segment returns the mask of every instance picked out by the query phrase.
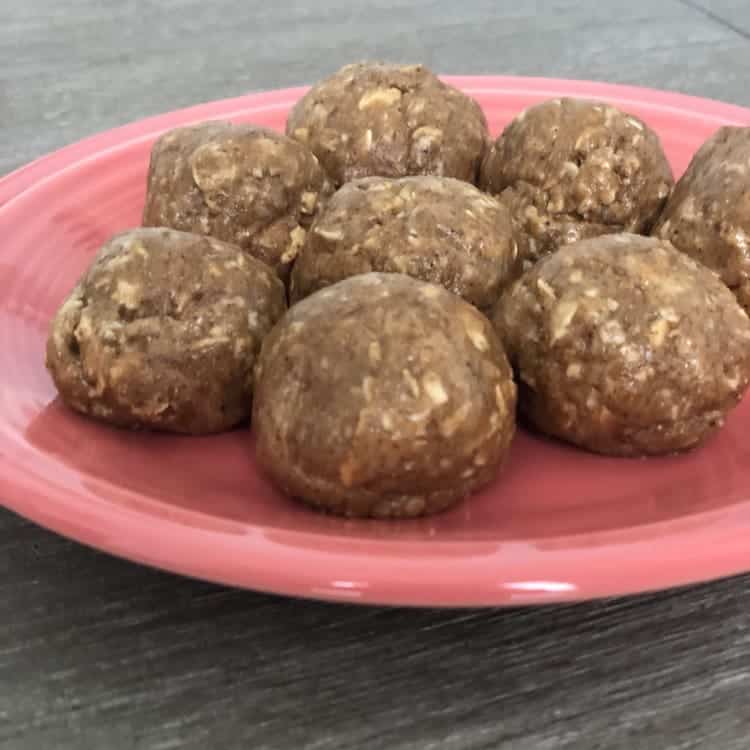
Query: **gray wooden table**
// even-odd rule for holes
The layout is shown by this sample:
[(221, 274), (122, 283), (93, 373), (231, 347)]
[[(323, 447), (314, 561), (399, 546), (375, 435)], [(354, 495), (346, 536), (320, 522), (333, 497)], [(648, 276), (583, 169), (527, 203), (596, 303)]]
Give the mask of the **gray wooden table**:
[[(745, 750), (750, 746), (750, 576), (659, 595), (581, 605), (520, 610), (452, 612), (360, 608), (293, 601), (227, 589), (150, 570), (91, 551), (0, 510), (0, 747), (19, 749), (316, 748), (576, 749)], [(348, 61), (369, 57), (423, 62), (445, 73), (504, 73), (589, 78), (663, 87), (750, 105), (750, 4), (745, 0), (511, 1), (487, 0), (335, 0), (319, 3), (146, 0), (128, 3), (111, 0), (0, 0), (0, 174), (80, 137), (145, 116), (192, 103), (316, 79)]]

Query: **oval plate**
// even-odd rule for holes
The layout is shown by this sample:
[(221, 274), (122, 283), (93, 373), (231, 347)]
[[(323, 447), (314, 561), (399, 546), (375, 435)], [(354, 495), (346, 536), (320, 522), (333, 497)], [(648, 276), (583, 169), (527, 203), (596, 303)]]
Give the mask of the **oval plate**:
[[(287, 111), (305, 89), (292, 89), (215, 102), (152, 118), (90, 138), (32, 163), (0, 181), (0, 503), (50, 529), (100, 549), (150, 565), (235, 586), (332, 600), (390, 604), (462, 606), (523, 604), (580, 599), (637, 592), (710, 579), (750, 570), (750, 443), (744, 438), (750, 426), (750, 398), (731, 415), (724, 430), (698, 451), (680, 457), (645, 460), (606, 459), (520, 432), (507, 469), (493, 486), (443, 516), (411, 522), (348, 521), (315, 514), (279, 495), (256, 470), (251, 434), (245, 429), (207, 439), (128, 433), (73, 415), (60, 405), (43, 363), (46, 328), (51, 316), (99, 246), (112, 233), (139, 224), (151, 143), (165, 129), (215, 117), (282, 128)], [(480, 100), (495, 134), (521, 109), (546, 98), (568, 95), (604, 99), (645, 119), (660, 135), (677, 175), (683, 171), (696, 148), (721, 124), (750, 124), (750, 110), (670, 93), (596, 83), (535, 79), (461, 77), (447, 79)]]

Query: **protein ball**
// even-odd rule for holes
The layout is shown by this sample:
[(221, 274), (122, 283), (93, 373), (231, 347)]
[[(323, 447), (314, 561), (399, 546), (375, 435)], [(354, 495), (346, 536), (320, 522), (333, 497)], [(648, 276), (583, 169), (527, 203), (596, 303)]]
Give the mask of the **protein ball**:
[(77, 411), (119, 426), (196, 434), (224, 431), (250, 416), (254, 365), (263, 337), (285, 310), (284, 286), (271, 269), (232, 246), (210, 238), (164, 229), (136, 229), (119, 235), (107, 242), (52, 320), (47, 347), (47, 366), (63, 401)]
[(486, 118), (477, 102), (458, 90), (441, 82), (434, 74), (421, 65), (403, 66), (372, 63), (358, 63), (346, 66), (330, 77), (314, 86), (292, 109), (287, 122), (287, 133), (310, 147), (338, 186), (353, 179), (369, 176), (398, 177), (425, 174), (453, 177), (474, 183), (488, 137)]
[(750, 127), (723, 127), (699, 149), (684, 175), (678, 182), (654, 231), (654, 235), (670, 241), (679, 249), (719, 273), (722, 279), (735, 293), (740, 303), (746, 310), (750, 310)]
[(175, 129), (164, 134), (156, 142), (152, 150), (143, 220), (144, 226), (162, 226), (205, 235), (237, 245), (251, 255), (267, 263), (285, 280), (319, 204), (332, 190), (318, 161), (306, 147), (285, 136), (260, 127), (219, 122), (207, 122), (196, 126)]
[(449, 178), (421, 176), (396, 179), (372, 177), (348, 183), (338, 190), (315, 220), (293, 270), (290, 290), (292, 301), (296, 301), (319, 289), (351, 276), (372, 271), (398, 272), (441, 285), (483, 310), (490, 311), (503, 288), (515, 273), (517, 248), (513, 238), (510, 218), (506, 208), (468, 183)]
[(750, 379), (750, 321), (731, 293), (713, 273), (663, 241), (627, 234), (588, 239), (565, 247), (540, 261), (507, 291), (500, 302), (494, 319), (519, 378), (519, 408), (529, 422), (542, 432), (598, 453), (625, 456), (668, 454), (694, 447), (722, 425), (727, 412), (739, 402)]
[(551, 100), (525, 110), (510, 123), (489, 151), (481, 169), (480, 188), (500, 196), (509, 208), (517, 229), (520, 253), (526, 267), (565, 244), (600, 235), (619, 232), (648, 233), (659, 214), (673, 185), (673, 176), (657, 135), (640, 120), (604, 103), (564, 98)]
[(514, 431), (516, 389), (504, 351), (489, 321), (472, 306), (438, 286), (403, 275), (370, 273), (347, 279), (314, 294), (290, 309), (264, 342), (256, 373), (256, 396), (253, 415), (259, 463), (283, 490), (315, 507), (346, 516), (415, 517), (443, 510), (491, 481), (507, 455)]

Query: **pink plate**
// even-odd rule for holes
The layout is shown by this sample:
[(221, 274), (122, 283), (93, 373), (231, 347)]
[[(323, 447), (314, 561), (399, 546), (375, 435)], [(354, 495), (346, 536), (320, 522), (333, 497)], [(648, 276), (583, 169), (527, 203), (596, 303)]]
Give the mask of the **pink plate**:
[[(492, 487), (449, 513), (433, 519), (399, 523), (346, 521), (314, 514), (279, 495), (255, 469), (251, 436), (245, 430), (207, 439), (126, 433), (78, 417), (61, 408), (42, 362), (47, 322), (99, 245), (113, 233), (138, 223), (143, 201), (149, 149), (156, 136), (167, 128), (209, 118), (227, 118), (282, 128), (287, 110), (304, 90), (296, 89), (241, 97), (163, 115), (96, 136), (40, 159), (0, 181), (0, 497), (7, 507), (61, 534), (132, 560), (210, 580), (255, 589), (334, 600), (415, 605), (504, 605), (570, 600), (637, 592), (704, 580), (750, 570), (750, 398), (731, 416), (725, 429), (702, 449), (682, 457), (639, 461), (600, 458), (521, 433), (508, 468)], [(722, 123), (750, 124), (750, 110), (663, 92), (595, 83), (531, 79), (465, 77), (449, 79), (481, 101), (495, 133), (520, 109), (546, 98), (564, 95), (603, 98), (643, 118), (658, 131), (677, 173), (682, 173), (695, 149)]]

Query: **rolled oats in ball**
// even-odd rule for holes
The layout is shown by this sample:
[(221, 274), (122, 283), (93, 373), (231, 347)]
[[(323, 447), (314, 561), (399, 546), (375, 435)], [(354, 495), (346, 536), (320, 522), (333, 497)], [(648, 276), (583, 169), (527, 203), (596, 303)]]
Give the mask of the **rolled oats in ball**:
[(306, 232), (320, 204), (332, 189), (323, 170), (309, 149), (291, 138), (261, 127), (223, 122), (206, 122), (199, 125), (179, 128), (167, 132), (157, 140), (152, 150), (143, 220), (145, 226), (161, 226), (210, 236), (236, 245), (273, 268), (285, 280), (304, 240)]
[(672, 173), (657, 135), (641, 120), (602, 102), (563, 98), (548, 101), (525, 110), (509, 124), (488, 152), (481, 169), (480, 188), (499, 196), (509, 208), (515, 224), (522, 259), (527, 267), (565, 244), (600, 235), (620, 232), (647, 233), (658, 217), (673, 184)]
[(678, 182), (653, 232), (654, 236), (671, 241), (677, 248), (717, 272), (725, 283), (731, 288), (746, 311), (750, 311), (750, 127), (721, 127), (697, 152), (683, 177)]
[(336, 192), (314, 222), (293, 270), (290, 291), (293, 303), (319, 289), (351, 276), (372, 271), (402, 273), (443, 286), (484, 311), (490, 312), (503, 288), (517, 273), (517, 250), (507, 209), (498, 201), (469, 184), (452, 178), (417, 176), (397, 179), (374, 177), (349, 182)]
[(285, 492), (315, 507), (346, 516), (393, 518), (421, 516), (443, 510), (492, 481), (507, 456), (514, 431), (516, 390), (506, 356), (489, 320), (470, 305), (444, 289), (400, 274), (369, 273), (355, 276), (321, 290), (293, 306), (265, 340), (257, 368), (253, 421), (257, 436), (257, 454), (260, 465)]
[(197, 434), (227, 430), (248, 417), (251, 409), (254, 365), (263, 337), (283, 314), (286, 306), (283, 284), (269, 267), (234, 246), (209, 238), (169, 229), (136, 229), (116, 236), (106, 243), (52, 320), (47, 346), (47, 366), (63, 401), (74, 410), (118, 426)]
[(498, 305), (494, 322), (505, 344), (519, 381), (519, 410), (530, 423), (542, 432), (598, 453), (626, 456), (667, 454), (695, 447), (721, 426), (727, 414), (740, 400), (750, 380), (750, 321), (731, 293), (713, 273), (664, 241), (628, 234), (602, 236), (572, 244), (543, 259), (505, 292)]
[(287, 122), (287, 133), (311, 148), (337, 186), (354, 179), (369, 176), (401, 177), (411, 175), (437, 175), (475, 182), (488, 137), (486, 118), (477, 102), (457, 89), (446, 84), (421, 64), (404, 66), (365, 62), (348, 65), (312, 87), (292, 109)]

